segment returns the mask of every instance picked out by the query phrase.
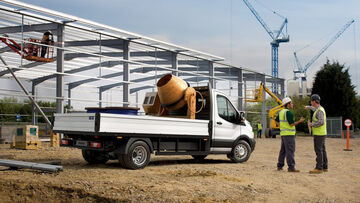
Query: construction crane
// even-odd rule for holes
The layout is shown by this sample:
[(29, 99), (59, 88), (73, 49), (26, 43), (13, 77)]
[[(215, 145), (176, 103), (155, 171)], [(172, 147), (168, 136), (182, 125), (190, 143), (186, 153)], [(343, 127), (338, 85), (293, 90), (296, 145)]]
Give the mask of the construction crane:
[[(271, 73), (272, 77), (277, 78), (278, 78), (278, 50), (279, 44), (285, 42), (289, 42), (289, 36), (287, 33), (287, 18), (280, 15), (278, 15), (284, 19), (284, 20), (280, 27), (280, 29), (273, 31), (270, 30), (270, 29), (265, 22), (249, 2), (248, 0), (243, 0), (243, 1), (260, 23), (267, 32), (272, 39), (271, 43)], [(272, 92), (277, 93), (278, 93), (278, 88), (276, 84), (272, 84)], [(285, 26), (286, 30), (286, 32), (284, 35), (283, 30)], [(275, 13), (277, 12), (272, 12)]]
[(331, 38), (329, 42), (321, 49), (317, 55), (315, 55), (303, 68), (298, 58), (297, 57), (296, 52), (294, 52), (294, 55), (296, 63), (298, 70), (294, 70), (294, 80), (301, 78), (301, 91), (299, 92), (303, 92), (306, 87), (306, 85), (304, 88), (304, 83), (306, 80), (306, 72), (311, 65), (331, 46), (341, 35), (354, 21), (353, 19), (341, 28), (341, 30), (337, 32), (335, 36)]

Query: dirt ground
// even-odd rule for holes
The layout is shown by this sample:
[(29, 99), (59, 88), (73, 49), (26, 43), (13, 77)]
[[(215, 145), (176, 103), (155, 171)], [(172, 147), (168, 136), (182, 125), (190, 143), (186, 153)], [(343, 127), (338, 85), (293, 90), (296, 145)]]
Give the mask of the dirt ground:
[(104, 165), (89, 165), (83, 160), (80, 150), (67, 148), (44, 148), (40, 150), (24, 150), (6, 149), (7, 145), (2, 145), (0, 151), (0, 159), (9, 159), (40, 162), (59, 160), (65, 171), (57, 173), (44, 173), (28, 169), (16, 170), (9, 170), (4, 167), (0, 168), (0, 202), (142, 202), (360, 202), (360, 139), (352, 139), (350, 144), (351, 152), (345, 152), (346, 141), (342, 139), (330, 138), (326, 140), (329, 163), (329, 172), (316, 175), (307, 172), (315, 166), (315, 154), (313, 150), (313, 141), (311, 137), (296, 137), (296, 168), (300, 169), (301, 173), (290, 173), (286, 171), (276, 171), (276, 165), (280, 144), (280, 139), (257, 139), (257, 145), (249, 160), (245, 163), (239, 164), (232, 163), (223, 155), (216, 155), (208, 156), (204, 162), (196, 162), (189, 156), (153, 156), (151, 163), (143, 170), (127, 170), (120, 167), (117, 161), (111, 161)]

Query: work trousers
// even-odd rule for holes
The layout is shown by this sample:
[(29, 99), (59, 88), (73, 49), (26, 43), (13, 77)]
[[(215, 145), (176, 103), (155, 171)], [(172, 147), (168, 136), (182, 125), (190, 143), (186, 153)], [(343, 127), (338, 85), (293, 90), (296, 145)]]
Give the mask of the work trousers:
[(325, 140), (326, 136), (318, 136), (314, 135), (314, 148), (316, 155), (316, 169), (322, 170), (324, 169), (328, 169), (328, 162), (326, 150), (325, 145)]
[(290, 170), (294, 170), (295, 168), (295, 161), (294, 157), (295, 147), (295, 136), (281, 136), (281, 147), (278, 159), (277, 167), (281, 169), (284, 165), (284, 161), (286, 156), (286, 159), (289, 171)]
[(261, 138), (262, 130), (258, 130), (257, 133), (257, 138)]

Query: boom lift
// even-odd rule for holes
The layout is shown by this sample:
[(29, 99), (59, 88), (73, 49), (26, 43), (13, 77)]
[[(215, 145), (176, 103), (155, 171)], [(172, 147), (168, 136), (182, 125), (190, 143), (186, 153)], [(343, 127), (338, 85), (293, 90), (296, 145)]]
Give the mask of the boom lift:
[(263, 83), (261, 83), (259, 89), (255, 89), (255, 95), (254, 99), (246, 99), (246, 102), (264, 102), (263, 95), (265, 90), (272, 98), (274, 98), (278, 104), (279, 105), (269, 110), (269, 115), (268, 113), (270, 120), (270, 128), (266, 128), (265, 131), (265, 137), (269, 138), (270, 137), (276, 137), (276, 135), (280, 133), (279, 127), (276, 123), (275, 120), (277, 116), (277, 114), (280, 110), (284, 109), (284, 106), (281, 99), (278, 97), (272, 92), (267, 88), (265, 86)]
[[(5, 37), (0, 37), (0, 40), (15, 52), (19, 54), (23, 58), (30, 61), (45, 62), (53, 62), (54, 60), (53, 56), (54, 50), (54, 48), (50, 46), (46, 48), (46, 51), (45, 55), (41, 57), (42, 53), (40, 52), (45, 51), (45, 45), (40, 45), (42, 40), (38, 39), (34, 39), (32, 38), (26, 39), (22, 46), (12, 39), (10, 38), (6, 35), (3, 36)], [(51, 41), (53, 41), (52, 38)], [(22, 49), (22, 54), (21, 52)]]

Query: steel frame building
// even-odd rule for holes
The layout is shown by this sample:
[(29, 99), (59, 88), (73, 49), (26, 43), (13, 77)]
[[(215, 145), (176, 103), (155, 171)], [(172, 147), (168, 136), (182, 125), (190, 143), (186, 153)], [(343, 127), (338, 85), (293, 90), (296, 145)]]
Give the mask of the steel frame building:
[[(125, 106), (134, 106), (139, 104), (138, 95), (156, 87), (156, 81), (164, 74), (171, 73), (180, 77), (191, 84), (207, 84), (213, 88), (219, 88), (234, 92), (234, 100), (239, 110), (244, 110), (244, 94), (249, 87), (255, 88), (256, 82), (260, 82), (279, 85), (281, 90), (281, 95), (284, 96), (284, 78), (274, 78), (269, 75), (241, 67), (234, 66), (227, 63), (224, 58), (192, 49), (155, 39), (59, 12), (12, 0), (0, 0), (0, 35), (7, 34), (8, 38), (21, 42), (28, 38), (41, 38), (44, 32), (51, 31), (54, 35), (55, 41), (54, 50), (55, 62), (49, 63), (28, 61), (22, 58), (5, 45), (0, 45), (0, 55), (5, 59), (16, 75), (24, 81), (30, 81), (33, 97), (37, 99), (48, 98), (56, 100), (56, 112), (60, 113), (64, 111), (65, 100), (70, 108), (75, 102), (95, 102), (100, 106), (113, 102), (103, 98), (105, 92), (115, 88), (120, 89), (122, 102), (115, 102)], [(73, 92), (80, 87), (93, 88), (98, 96), (94, 99), (73, 97)], [(50, 96), (44, 96), (36, 95), (36, 88), (47, 88), (56, 95)], [(0, 64), (0, 78), (11, 78), (9, 72), (3, 64)], [(265, 101), (263, 107), (263, 123), (266, 123), (265, 106)], [(130, 96), (137, 94), (136, 101), (131, 101)]]

